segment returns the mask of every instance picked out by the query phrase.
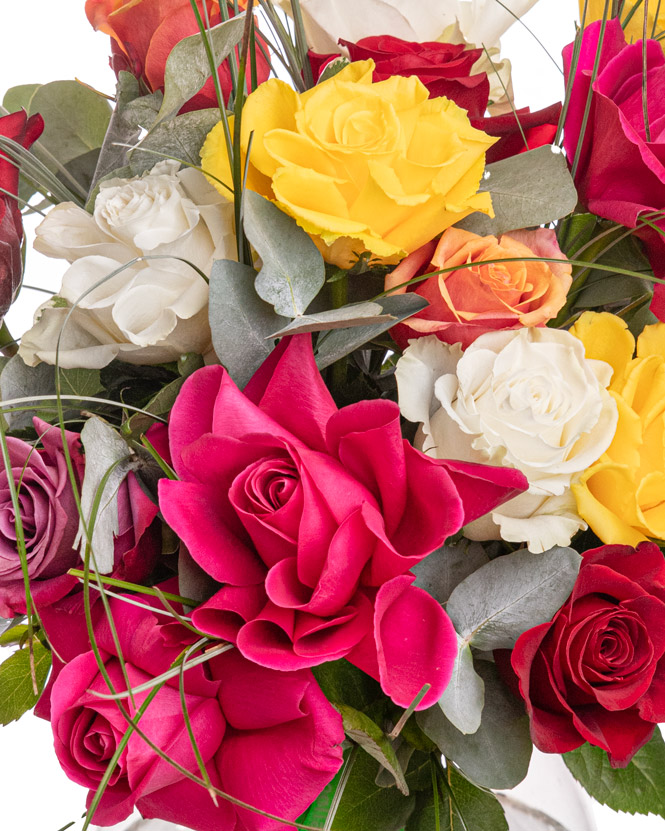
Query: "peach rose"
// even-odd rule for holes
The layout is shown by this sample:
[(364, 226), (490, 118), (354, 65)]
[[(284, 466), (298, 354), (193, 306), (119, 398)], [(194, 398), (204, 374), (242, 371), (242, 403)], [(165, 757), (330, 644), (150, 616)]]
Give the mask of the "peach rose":
[[(512, 231), (499, 237), (489, 236), (484, 237), (453, 227), (445, 231), (439, 240), (433, 240), (408, 256), (385, 279), (386, 292), (420, 275), (455, 266), (473, 265), (433, 276), (407, 288), (428, 300), (430, 304), (426, 309), (392, 328), (390, 333), (402, 350), (411, 339), (433, 334), (445, 343), (461, 343), (465, 349), (479, 336), (491, 331), (541, 326), (555, 316), (563, 306), (572, 281), (571, 268), (558, 246), (554, 232), (546, 229)], [(530, 261), (497, 263), (493, 260), (519, 258), (546, 257), (565, 260), (559, 264)], [(405, 287), (392, 292), (396, 294), (407, 292)]]

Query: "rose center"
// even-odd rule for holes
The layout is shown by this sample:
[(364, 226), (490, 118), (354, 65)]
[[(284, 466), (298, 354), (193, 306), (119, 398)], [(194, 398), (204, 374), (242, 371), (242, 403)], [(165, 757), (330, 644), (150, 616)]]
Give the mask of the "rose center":
[(288, 503), (298, 485), (298, 474), (294, 464), (290, 461), (269, 459), (256, 464), (254, 468), (246, 479), (245, 490), (246, 495), (257, 511), (271, 513), (277, 511)]

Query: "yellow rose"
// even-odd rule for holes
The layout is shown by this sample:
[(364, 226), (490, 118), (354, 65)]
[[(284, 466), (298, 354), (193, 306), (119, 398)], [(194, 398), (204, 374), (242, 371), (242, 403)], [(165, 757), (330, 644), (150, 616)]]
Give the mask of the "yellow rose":
[[(492, 215), (490, 194), (477, 192), (484, 167), (486, 150), (497, 140), (472, 127), (465, 111), (446, 98), (428, 99), (428, 92), (418, 78), (397, 76), (372, 84), (374, 64), (372, 60), (350, 64), (334, 77), (299, 95), (281, 80), (268, 80), (249, 96), (243, 108), (241, 137), (244, 156), (253, 133), (246, 187), (270, 198), (312, 236), (327, 261), (348, 268), (364, 250), (383, 262), (394, 263), (475, 210)], [(225, 183), (232, 185), (223, 127), (220, 122), (208, 136), (201, 152), (203, 169)], [(222, 194), (229, 192), (212, 179)]]
[[(665, 29), (665, 5), (652, 1), (648, 4), (647, 25), (647, 38), (654, 38)], [(630, 43), (642, 40), (643, 36), (645, 2), (641, 2), (625, 28), (626, 41)], [(602, 19), (605, 7), (605, 0), (588, 0), (587, 11), (585, 25)], [(623, 21), (633, 8), (639, 0), (626, 0), (620, 17)], [(583, 15), (585, 0), (579, 0), (580, 20)]]
[(584, 343), (587, 358), (603, 360), (613, 367), (613, 375), (609, 390), (617, 402), (619, 417), (615, 438), (605, 454), (583, 474), (579, 482), (572, 486), (577, 501), (579, 513), (603, 542), (634, 546), (648, 538), (665, 539), (665, 322), (645, 327), (637, 341), (637, 352), (634, 358), (635, 341), (623, 320), (609, 313), (585, 312), (570, 331)]

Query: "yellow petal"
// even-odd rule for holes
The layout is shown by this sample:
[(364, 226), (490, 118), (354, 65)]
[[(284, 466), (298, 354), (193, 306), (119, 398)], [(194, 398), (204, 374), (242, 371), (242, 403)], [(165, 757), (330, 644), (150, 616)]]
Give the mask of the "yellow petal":
[(634, 493), (635, 485), (629, 468), (602, 461), (589, 468), (578, 483), (573, 483), (571, 487), (577, 502), (578, 512), (602, 541), (608, 544), (624, 544), (635, 546), (646, 538), (635, 526), (638, 521)]
[(621, 318), (608, 313), (584, 312), (571, 328), (570, 333), (581, 340), (585, 347), (585, 353), (587, 358), (605, 361), (612, 367), (613, 371), (611, 389), (619, 389), (627, 366), (633, 356), (635, 341), (626, 324)]
[(637, 339), (637, 357), (645, 357), (651, 355), (657, 355), (665, 359), (665, 323), (659, 322), (656, 324), (645, 326), (642, 332)]

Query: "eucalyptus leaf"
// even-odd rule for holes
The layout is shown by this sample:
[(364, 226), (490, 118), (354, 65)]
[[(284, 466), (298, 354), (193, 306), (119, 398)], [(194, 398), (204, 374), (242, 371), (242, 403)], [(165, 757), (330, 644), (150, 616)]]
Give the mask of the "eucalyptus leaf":
[(612, 768), (605, 751), (588, 743), (561, 756), (573, 775), (589, 794), (599, 802), (617, 811), (644, 814), (653, 813), (665, 818), (665, 742), (657, 726), (653, 737), (644, 747), (640, 749), (626, 768)]
[(352, 768), (332, 826), (332, 831), (400, 831), (415, 807), (415, 799), (413, 795), (406, 797), (399, 792), (397, 788), (382, 788), (376, 784), (376, 778), (379, 768), (379, 763), (368, 754), (360, 751)]
[[(81, 494), (81, 518), (77, 537), (74, 543), (84, 555), (88, 540), (83, 523), (91, 530), (91, 546), (97, 568), (103, 574), (111, 573), (114, 566), (114, 538), (119, 533), (117, 491), (133, 464), (127, 444), (107, 422), (94, 415), (87, 420), (81, 432), (81, 440), (85, 450), (86, 462)], [(99, 491), (105, 476), (113, 468), (105, 483), (100, 496)], [(98, 509), (91, 527), (93, 509), (98, 500)]]
[(347, 705), (336, 705), (342, 717), (345, 733), (367, 753), (379, 762), (381, 766), (391, 773), (400, 792), (408, 797), (409, 791), (401, 766), (391, 742), (380, 727), (366, 714)]
[(200, 151), (207, 135), (219, 120), (219, 111), (214, 109), (204, 109), (186, 113), (166, 122), (158, 124), (147, 135), (129, 154), (129, 165), (133, 175), (138, 175), (152, 168), (156, 162), (168, 157), (196, 167), (200, 167)]
[(396, 321), (392, 316), (383, 314), (381, 306), (377, 303), (367, 301), (317, 313), (298, 317), (277, 332), (271, 337), (282, 337), (288, 335), (371, 325), (379, 323), (390, 322), (392, 326)]
[(485, 700), (480, 727), (475, 733), (468, 735), (461, 733), (445, 716), (440, 708), (436, 706), (416, 713), (417, 722), (425, 734), (436, 743), (442, 753), (456, 764), (467, 779), (479, 786), (494, 789), (512, 788), (524, 779), (528, 769), (532, 751), (528, 717), (520, 700), (515, 697), (502, 681), (494, 664), (486, 661), (478, 661), (475, 668), (485, 684)]
[(324, 333), (317, 342), (315, 350), (316, 363), (319, 369), (323, 369), (372, 340), (380, 336), (397, 323), (417, 313), (429, 305), (425, 299), (414, 293), (406, 293), (402, 295), (384, 297), (376, 301), (381, 308), (384, 315), (390, 315), (391, 319), (384, 322), (339, 329)]
[(450, 596), (446, 609), (458, 633), (471, 645), (482, 650), (489, 650), (513, 647), (518, 637), (526, 630), (550, 620), (568, 598), (575, 582), (581, 561), (580, 555), (571, 548), (555, 547), (546, 552), (537, 554), (522, 550), (496, 558), (470, 575), (457, 586)]
[(24, 84), (15, 86), (7, 90), (4, 96), (2, 104), (5, 109), (9, 112), (15, 112), (23, 108), (26, 112), (30, 112), (30, 102), (36, 90), (42, 85), (38, 83), (33, 84)]
[(485, 697), (484, 681), (476, 672), (470, 646), (458, 636), (458, 652), (456, 656), (451, 679), (442, 696), (439, 700), (438, 705), (451, 723), (461, 732), (465, 734), (474, 734), (480, 726)]
[(37, 413), (39, 409), (39, 396), (55, 394), (55, 370), (53, 366), (43, 363), (39, 364), (35, 367), (30, 367), (25, 364), (20, 356), (16, 355), (8, 361), (0, 376), (0, 398), (4, 403), (17, 398), (35, 396), (35, 409), (3, 413), (9, 429), (16, 430), (32, 426), (32, 419)]
[(213, 265), (210, 277), (209, 319), (214, 349), (220, 360), (238, 386), (243, 388), (275, 346), (269, 335), (283, 325), (284, 319), (274, 313), (273, 308), (258, 296), (254, 287), (257, 272), (249, 266), (229, 260), (216, 260)]
[(296, 318), (303, 315), (311, 301), (317, 296), (325, 281), (325, 268), (322, 256), (311, 239), (295, 221), (267, 199), (252, 191), (246, 191), (243, 199), (245, 234), (261, 258), (263, 265), (256, 279), (255, 285), (256, 291), (263, 300), (273, 305), (276, 313), (285, 317)]
[[(200, 91), (212, 73), (202, 33), (181, 39), (173, 48), (166, 61), (164, 81), (164, 98), (157, 119), (158, 123), (175, 116), (184, 104)], [(246, 16), (242, 13), (206, 31), (206, 36), (210, 42), (216, 65), (220, 65), (242, 38)]]
[[(31, 672), (29, 647), (25, 646), (15, 652), (0, 664), (0, 724), (5, 725), (17, 720), (26, 712), (33, 708), (37, 701), (39, 696), (34, 694)], [(32, 645), (34, 658), (35, 677), (39, 692), (44, 688), (51, 663), (51, 654), (37, 639), (33, 639)]]
[(495, 215), (493, 219), (481, 213), (475, 213), (458, 223), (458, 227), (480, 235), (499, 235), (508, 231), (546, 224), (570, 214), (576, 207), (578, 199), (577, 192), (564, 155), (559, 149), (550, 144), (487, 165), (479, 190), (490, 192)]
[(460, 582), (482, 566), (487, 564), (490, 560), (484, 548), (479, 542), (475, 542), (462, 538), (459, 542), (445, 545), (436, 550), (410, 569), (417, 576), (414, 585), (422, 588), (434, 597), (439, 603), (443, 604), (447, 602), (452, 592)]
[(96, 396), (103, 388), (100, 377), (100, 370), (96, 369), (77, 368), (60, 370), (60, 378), (61, 394), (68, 395), (81, 396), (82, 398)]

